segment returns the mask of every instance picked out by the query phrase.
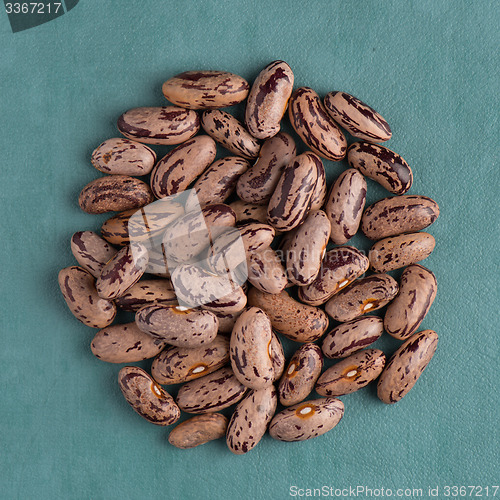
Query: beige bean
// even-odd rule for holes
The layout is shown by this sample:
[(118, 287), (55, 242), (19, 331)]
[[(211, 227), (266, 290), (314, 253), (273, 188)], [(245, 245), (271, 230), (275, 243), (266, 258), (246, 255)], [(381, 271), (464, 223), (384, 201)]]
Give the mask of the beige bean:
[(135, 176), (142, 176), (150, 173), (156, 161), (156, 154), (153, 150), (141, 143), (122, 138), (113, 138), (105, 141), (98, 146), (92, 154), (91, 161), (94, 167), (98, 170), (106, 174), (117, 174)]
[(247, 303), (247, 298), (245, 292), (240, 286), (234, 285), (234, 289), (228, 294), (216, 300), (201, 305), (202, 309), (214, 312), (219, 312), (225, 314), (235, 314), (243, 310)]
[(166, 385), (184, 383), (204, 376), (217, 370), (229, 362), (229, 339), (218, 335), (209, 344), (196, 347), (184, 347), (172, 346), (159, 353), (152, 363), (151, 370), (152, 376), (161, 384)]
[(257, 390), (252, 390), (237, 406), (231, 417), (226, 434), (226, 439), (227, 445), (231, 452), (238, 454), (242, 454), (246, 453), (255, 447), (263, 437), (267, 429), (269, 423), (273, 417), (277, 406), (277, 400), (276, 389), (272, 386)]
[(269, 316), (273, 329), (294, 341), (303, 343), (316, 341), (323, 335), (327, 328), (329, 323), (327, 315), (321, 309), (300, 303), (291, 298), (286, 291), (276, 294), (271, 295), (252, 288), (248, 294), (248, 302), (249, 306), (259, 307)]
[(92, 231), (80, 231), (73, 234), (71, 241), (71, 249), (73, 254), (79, 265), (89, 272), (96, 278), (99, 276), (104, 266), (118, 251)]
[(171, 395), (166, 392), (147, 372), (140, 368), (132, 366), (126, 366), (120, 370), (118, 377), (119, 386), (126, 400), (139, 415), (154, 424), (164, 426), (174, 423), (180, 418), (180, 411)]
[(429, 310), (435, 298), (437, 291), (437, 281), (435, 275), (428, 269), (418, 264), (414, 264), (407, 267), (401, 275), (399, 293), (393, 301), (388, 307), (384, 319), (384, 328), (390, 335), (399, 340), (405, 340), (411, 336), (416, 332)]
[(344, 92), (337, 91), (328, 93), (324, 99), (324, 104), (327, 111), (333, 119), (353, 136), (369, 141), (376, 142), (381, 142), (389, 140), (393, 134), (386, 120), (377, 112), (372, 108), (360, 100), (353, 96)]
[(141, 331), (134, 322), (133, 323), (121, 324), (109, 326), (99, 331), (95, 336), (91, 343), (91, 349), (93, 354), (100, 360), (111, 363), (132, 363), (152, 358), (159, 354), (165, 346), (164, 342), (149, 335)]
[(344, 244), (354, 236), (358, 230), (365, 204), (367, 185), (363, 176), (356, 169), (348, 169), (342, 173), (331, 187), (325, 207), (325, 211), (331, 225), (331, 238), (334, 243), (338, 245)]
[(439, 208), (436, 202), (430, 198), (424, 196), (414, 195), (404, 195), (393, 197), (385, 198), (373, 204), (366, 208), (361, 221), (361, 229), (368, 238), (374, 240), (379, 240), (386, 237), (407, 233), (420, 231), (433, 223), (439, 217)]
[(195, 416), (177, 425), (170, 433), (168, 440), (170, 444), (180, 449), (190, 449), (207, 443), (214, 440), (219, 439), (225, 436), (228, 423), (228, 419), (224, 415), (217, 413), (207, 413), (209, 414)]
[(116, 315), (116, 306), (112, 301), (101, 298), (98, 294), (95, 287), (95, 281), (92, 275), (83, 268), (73, 266), (60, 270), (58, 277), (58, 281), (61, 291), (69, 309), (76, 318), (83, 323), (93, 328), (103, 328), (112, 323)]
[[(271, 197), (285, 167), (296, 155), (296, 147), (293, 138), (288, 134), (281, 132), (273, 137), (265, 141), (260, 149), (258, 158), (254, 165), (241, 175), (237, 182), (236, 191), (239, 197), (242, 201), (234, 203), (248, 203), (261, 205), (265, 205)], [(258, 219), (265, 222), (267, 215), (262, 219)]]
[(386, 358), (383, 352), (377, 349), (365, 349), (349, 356), (341, 361), (337, 363), (324, 372), (318, 380), (315, 388), (317, 393), (323, 396), (339, 396), (354, 392), (364, 387), (379, 376), (385, 365)]
[(218, 321), (216, 316), (209, 311), (193, 309), (189, 309), (179, 306), (167, 306), (154, 304), (146, 306), (137, 311), (135, 318), (137, 326), (144, 332), (164, 341), (169, 344), (180, 347), (195, 347), (208, 344), (214, 340), (217, 334), (218, 328)]
[(271, 437), (278, 440), (287, 442), (302, 441), (322, 435), (334, 428), (340, 421), (344, 413), (344, 404), (339, 400), (335, 398), (319, 398), (321, 399), (310, 400), (287, 408), (274, 416), (269, 427), (269, 432)]
[(198, 132), (200, 128), (200, 120), (198, 115), (195, 111), (173, 106), (165, 106), (163, 107), (145, 107), (135, 108), (127, 111), (120, 116), (118, 120), (118, 130), (127, 138), (143, 143), (161, 145), (174, 145), (182, 143), (188, 140)]
[(252, 159), (257, 157), (260, 149), (260, 142), (250, 134), (238, 120), (228, 113), (221, 110), (210, 110), (204, 112), (201, 119), (201, 124), (206, 133), (230, 152), (238, 156), (241, 156), (246, 159)]
[(149, 186), (145, 183), (135, 178), (123, 175), (111, 175), (99, 178), (92, 181), (83, 188), (79, 196), (79, 206), (84, 212), (92, 214), (99, 214), (112, 211), (121, 211), (140, 208), (152, 202), (154, 198)]
[(345, 322), (350, 321), (368, 312), (372, 312), (381, 308), (388, 304), (396, 295), (398, 291), (398, 284), (390, 275), (384, 274), (377, 274), (359, 279), (332, 297), (327, 303), (325, 307), (326, 312), (336, 321)]
[(177, 299), (171, 282), (167, 279), (153, 279), (151, 280), (141, 280), (127, 290), (125, 293), (115, 300), (116, 305), (123, 310), (135, 312), (146, 305), (158, 304), (163, 305), (177, 305)]
[(237, 200), (229, 205), (233, 210), (236, 215), (236, 219), (238, 224), (243, 223), (254, 222), (258, 222), (267, 224), (267, 206), (263, 205), (257, 205), (248, 203), (241, 200)]
[(293, 73), (289, 65), (283, 61), (274, 61), (265, 67), (258, 75), (253, 84), (248, 96), (245, 115), (245, 123), (250, 133), (255, 137), (259, 139), (267, 139), (276, 135), (280, 130), (280, 123), (286, 110), (287, 105), (293, 89), (294, 77)]
[(280, 293), (286, 287), (288, 282), (286, 273), (279, 257), (274, 250), (269, 247), (250, 253), (247, 259), (248, 280), (252, 286), (265, 293), (274, 294)]
[(377, 387), (377, 393), (380, 400), (387, 404), (395, 403), (402, 399), (413, 387), (424, 370), (428, 365), (436, 350), (438, 341), (438, 335), (432, 330), (424, 330), (410, 337), (394, 354), (387, 364), (379, 379)]
[(200, 414), (209, 413), (221, 410), (230, 406), (238, 402), (244, 397), (248, 390), (245, 386), (238, 381), (230, 367), (223, 367), (217, 371), (195, 380), (186, 383), (179, 389), (177, 397), (177, 402), (180, 408), (187, 413)]
[(280, 381), (278, 390), (280, 403), (285, 406), (289, 406), (300, 403), (311, 393), (323, 367), (323, 356), (318, 345), (308, 343), (301, 346), (293, 355)]
[(318, 169), (318, 178), (311, 198), (310, 211), (322, 209), (324, 205), (326, 200), (327, 190), (326, 175), (324, 167), (322, 162), (320, 158), (316, 155), (316, 162)]
[(321, 157), (334, 161), (338, 161), (345, 157), (347, 146), (346, 140), (340, 129), (327, 112), (317, 93), (309, 87), (300, 87), (294, 91), (290, 99), (289, 106), (289, 115), (290, 121), (294, 129), (301, 138), (310, 149)]
[(369, 251), (370, 266), (374, 271), (381, 272), (386, 272), (401, 268), (418, 262), (427, 258), (432, 252), (435, 246), (435, 240), (433, 236), (424, 232), (418, 232), (391, 237), (380, 240), (373, 245)]
[(113, 257), (108, 262), (103, 268), (101, 273), (96, 282), (96, 288), (99, 296), (105, 299), (114, 299), (121, 296), (142, 277), (145, 271), (148, 260), (148, 250), (141, 244), (137, 243), (133, 243), (129, 246), (125, 246)]
[(163, 95), (173, 104), (188, 109), (213, 109), (230, 106), (238, 103), (242, 101), (247, 97), (249, 90), (249, 85), (242, 77), (228, 72), (212, 70), (210, 71), (202, 70), (200, 71), (189, 71), (181, 73), (164, 82), (162, 88)]
[(357, 278), (364, 274), (368, 268), (369, 264), (368, 258), (357, 249), (353, 247), (346, 246), (332, 249), (325, 254), (319, 273), (312, 283), (303, 287), (299, 287), (298, 294), (300, 300), (308, 304), (316, 306), (320, 305), (326, 302), (333, 296), (351, 283)]

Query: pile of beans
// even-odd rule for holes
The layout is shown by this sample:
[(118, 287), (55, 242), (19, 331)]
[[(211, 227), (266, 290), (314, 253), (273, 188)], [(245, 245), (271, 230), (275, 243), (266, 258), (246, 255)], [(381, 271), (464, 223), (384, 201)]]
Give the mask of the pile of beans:
[[(439, 217), (438, 203), (422, 195), (406, 195), (413, 182), (412, 170), (401, 156), (379, 144), (391, 138), (391, 129), (381, 115), (360, 100), (344, 92), (329, 92), (322, 101), (314, 89), (303, 87), (293, 90), (294, 74), (287, 63), (275, 60), (261, 71), (252, 86), (235, 74), (219, 71), (188, 71), (165, 81), (162, 92), (171, 105), (130, 109), (118, 118), (118, 129), (124, 137), (105, 140), (92, 154), (92, 165), (105, 175), (91, 182), (80, 192), (79, 205), (86, 213), (118, 212), (103, 223), (100, 234), (85, 230), (72, 235), (71, 248), (78, 265), (60, 271), (59, 286), (71, 312), (84, 324), (99, 329), (90, 346), (95, 357), (110, 363), (133, 363), (153, 358), (151, 373), (130, 364), (119, 371), (118, 384), (130, 406), (147, 421), (163, 426), (175, 423), (183, 412), (195, 415), (172, 429), (168, 442), (179, 448), (190, 448), (224, 436), (232, 453), (243, 454), (255, 447), (267, 430), (275, 440), (300, 441), (322, 435), (336, 426), (344, 414), (344, 404), (338, 397), (354, 392), (377, 380), (377, 396), (385, 403), (396, 403), (410, 391), (434, 354), (438, 338), (434, 330), (418, 330), (435, 297), (437, 286), (435, 275), (419, 263), (434, 250), (434, 238), (423, 230)], [(200, 293), (218, 289), (227, 262), (219, 253), (232, 244), (223, 229), (237, 230), (243, 250), (232, 254), (231, 267), (246, 266), (248, 281), (233, 284), (224, 298), (215, 292), (209, 301), (197, 302)], [(157, 205), (160, 201), (189, 189), (195, 189), (211, 244), (196, 238), (196, 219), (188, 204)], [(403, 342), (388, 362), (382, 350), (369, 348), (384, 332)], [(350, 167), (327, 187), (323, 159), (338, 161), (346, 157)], [(365, 208), (367, 176), (393, 194)], [(287, 107), (291, 125), (308, 150), (297, 155), (295, 140), (280, 128)], [(374, 242), (368, 255), (352, 246), (344, 246), (359, 230)], [(222, 109), (246, 101), (244, 124)], [(299, 345), (287, 364), (281, 342), (281, 335)], [(119, 309), (136, 313), (133, 323), (112, 324)], [(147, 233), (135, 230), (134, 214), (147, 214)], [(149, 145), (176, 145), (162, 159)], [(170, 271), (165, 264), (165, 252), (177, 257), (178, 265)], [(174, 399), (164, 388), (170, 384), (183, 384)], [(399, 283), (387, 272), (405, 267)], [(323, 357), (340, 360), (323, 372)], [(152, 237), (161, 242), (161, 252), (146, 244)], [(232, 154), (217, 160), (217, 144)], [(348, 145), (341, 127), (359, 141)], [(218, 412), (235, 405), (230, 419)], [(384, 317), (365, 314), (386, 307)], [(188, 228), (192, 238), (177, 237)], [(322, 397), (308, 400), (313, 390)], [(149, 183), (137, 178), (151, 174)], [(285, 409), (276, 413), (278, 401)], [(208, 256), (201, 266), (199, 255)]]

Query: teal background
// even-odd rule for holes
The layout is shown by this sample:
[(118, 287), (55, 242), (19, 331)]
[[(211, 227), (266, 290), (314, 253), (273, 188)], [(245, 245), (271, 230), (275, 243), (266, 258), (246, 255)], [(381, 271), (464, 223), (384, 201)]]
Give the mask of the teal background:
[[(13, 35), (5, 12), (0, 13), (1, 234), (0, 465), (0, 498), (83, 498), (288, 499), (290, 485), (306, 488), (364, 486), (375, 488), (424, 488), (439, 486), (452, 485), (499, 485), (498, 257), (499, 229), (498, 192), (499, 4), (490, 0), (338, 1), (128, 1), (82, 0), (71, 12), (36, 28)], [(90, 153), (103, 140), (116, 135), (115, 120), (126, 108), (164, 104), (160, 84), (176, 73), (190, 69), (225, 69), (252, 80), (270, 60), (285, 59), (295, 71), (296, 86), (309, 85), (323, 95), (330, 90), (346, 90), (376, 107), (391, 124), (394, 138), (386, 145), (402, 154), (414, 169), (415, 181), (411, 193), (428, 195), (440, 202), (441, 216), (429, 230), (437, 239), (437, 249), (425, 263), (439, 278), (438, 296), (422, 327), (435, 329), (441, 335), (437, 354), (412, 392), (396, 406), (382, 405), (370, 388), (345, 397), (346, 415), (337, 428), (324, 437), (302, 443), (284, 444), (267, 437), (246, 456), (233, 456), (221, 441), (188, 451), (177, 450), (166, 443), (169, 429), (149, 425), (129, 409), (115, 384), (119, 366), (106, 364), (93, 357), (88, 346), (95, 332), (74, 320), (61, 298), (56, 281), (58, 269), (74, 263), (68, 243), (75, 230), (98, 229), (104, 218), (81, 213), (76, 201), (79, 190), (98, 175), (89, 162)], [(384, 197), (385, 191), (369, 181), (369, 202)], [(325, 162), (331, 180), (346, 166)], [(399, 344), (388, 337), (380, 342), (389, 354)]]

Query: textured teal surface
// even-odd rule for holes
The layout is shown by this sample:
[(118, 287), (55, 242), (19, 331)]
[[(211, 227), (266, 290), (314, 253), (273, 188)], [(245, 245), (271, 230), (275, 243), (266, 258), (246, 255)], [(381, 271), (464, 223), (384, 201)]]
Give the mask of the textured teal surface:
[[(82, 498), (287, 499), (292, 485), (305, 488), (364, 486), (374, 488), (417, 488), (439, 487), (442, 499), (445, 485), (491, 486), (499, 483), (498, 284), (499, 202), (498, 161), (499, 64), (498, 3), (486, 0), (342, 1), (124, 1), (82, 0), (70, 13), (36, 28), (13, 35), (6, 14), (0, 12), (1, 242), (0, 459), (0, 498)], [(411, 193), (431, 196), (441, 204), (441, 217), (429, 230), (437, 239), (436, 251), (425, 263), (436, 273), (439, 284), (438, 296), (422, 327), (435, 329), (440, 335), (438, 352), (416, 387), (398, 405), (383, 406), (370, 388), (343, 398), (347, 413), (337, 428), (325, 436), (305, 443), (285, 444), (267, 438), (247, 456), (233, 456), (220, 441), (186, 452), (167, 446), (168, 429), (151, 426), (131, 411), (116, 387), (117, 366), (104, 364), (91, 355), (89, 344), (94, 332), (76, 321), (68, 311), (55, 282), (59, 268), (73, 264), (68, 242), (74, 230), (97, 229), (104, 218), (83, 214), (75, 201), (82, 186), (99, 175), (88, 162), (91, 151), (103, 140), (116, 135), (115, 120), (128, 107), (162, 104), (161, 82), (180, 71), (201, 68), (230, 70), (252, 80), (264, 65), (275, 59), (285, 59), (295, 71), (297, 85), (309, 85), (322, 94), (334, 89), (348, 91), (377, 108), (390, 123), (394, 134), (387, 146), (399, 152), (414, 169), (415, 181)], [(370, 180), (368, 200), (373, 201), (386, 194)], [(331, 179), (346, 167), (326, 162)], [(381, 344), (390, 353), (398, 343), (386, 338)]]

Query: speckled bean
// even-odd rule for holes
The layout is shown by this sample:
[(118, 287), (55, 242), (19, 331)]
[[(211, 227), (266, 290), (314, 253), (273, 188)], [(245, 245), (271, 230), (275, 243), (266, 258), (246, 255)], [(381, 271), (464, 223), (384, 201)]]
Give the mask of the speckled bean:
[(204, 112), (201, 119), (201, 124), (206, 133), (230, 152), (238, 156), (241, 156), (246, 159), (252, 159), (257, 157), (260, 149), (260, 142), (250, 134), (238, 120), (228, 113), (221, 110), (210, 110)]
[(317, 93), (309, 87), (302, 87), (295, 90), (290, 99), (289, 106), (289, 116), (291, 124), (297, 133), (309, 148), (320, 156), (333, 161), (338, 161), (345, 157), (347, 146), (346, 139), (338, 126), (327, 112)]
[(234, 289), (228, 294), (216, 300), (201, 305), (201, 308), (207, 310), (214, 312), (219, 312), (225, 314), (235, 314), (243, 310), (247, 303), (247, 298), (243, 288), (234, 284)]
[(436, 202), (430, 198), (424, 196), (414, 195), (404, 195), (402, 196), (390, 197), (382, 199), (366, 208), (361, 221), (361, 229), (368, 238), (374, 240), (379, 240), (386, 237), (407, 233), (420, 231), (433, 223), (439, 217), (439, 208)]
[(154, 424), (164, 426), (175, 423), (180, 418), (180, 411), (172, 396), (165, 391), (147, 372), (140, 368), (132, 366), (126, 366), (120, 370), (118, 377), (119, 386), (126, 400), (139, 415)]
[(97, 333), (91, 343), (91, 349), (93, 354), (100, 360), (111, 363), (132, 363), (152, 358), (159, 354), (165, 346), (164, 342), (149, 335), (141, 331), (134, 322), (130, 323), (114, 325), (106, 327)]
[(231, 452), (238, 454), (242, 454), (246, 453), (255, 447), (263, 437), (267, 429), (269, 423), (273, 417), (277, 406), (277, 398), (275, 386), (271, 386), (257, 390), (252, 390), (237, 406), (231, 417), (226, 434), (226, 443)]
[(329, 358), (345, 358), (370, 345), (380, 338), (383, 332), (383, 322), (382, 318), (375, 316), (364, 316), (339, 325), (325, 335), (322, 345), (322, 350), (324, 355)]
[(141, 278), (145, 271), (148, 260), (148, 251), (142, 244), (134, 243), (124, 247), (109, 260), (103, 268), (101, 273), (96, 282), (96, 288), (100, 297), (107, 299), (114, 299), (121, 296)]
[(69, 309), (77, 319), (88, 326), (95, 328), (103, 328), (112, 323), (116, 315), (116, 305), (111, 301), (100, 298), (96, 291), (94, 278), (89, 272), (82, 268), (76, 266), (72, 266), (61, 270), (58, 276), (58, 281), (61, 291)]
[(380, 309), (390, 302), (396, 295), (398, 291), (398, 284), (389, 274), (376, 274), (363, 278), (359, 279), (335, 295), (326, 303), (325, 310), (334, 320), (342, 322), (350, 321), (366, 313)]
[(217, 370), (229, 362), (229, 339), (218, 335), (213, 341), (206, 345), (195, 347), (184, 347), (172, 346), (159, 353), (152, 363), (151, 370), (152, 376), (161, 384), (166, 385), (184, 383), (206, 375)]
[(223, 367), (217, 371), (195, 380), (186, 383), (179, 389), (177, 397), (177, 403), (182, 410), (188, 413), (197, 414), (209, 413), (221, 410), (230, 406), (238, 402), (244, 397), (248, 390), (245, 386), (238, 381), (230, 367)]
[(301, 301), (311, 305), (317, 306), (326, 302), (333, 296), (363, 274), (368, 269), (369, 261), (367, 257), (356, 248), (347, 246), (332, 249), (325, 254), (319, 273), (312, 283), (303, 287), (299, 287), (298, 294)]
[(325, 206), (325, 211), (331, 225), (331, 238), (334, 243), (338, 245), (342, 245), (352, 238), (358, 230), (365, 204), (367, 186), (365, 178), (356, 169), (347, 169), (339, 176), (331, 188)]
[(166, 279), (152, 279), (150, 280), (141, 280), (127, 290), (124, 294), (117, 298), (115, 302), (118, 307), (123, 310), (135, 312), (146, 305), (158, 304), (163, 305), (177, 305), (177, 299), (172, 285), (170, 281)]
[(170, 444), (180, 449), (190, 449), (207, 443), (214, 440), (219, 439), (225, 436), (228, 423), (228, 419), (224, 415), (217, 413), (210, 413), (208, 414), (195, 416), (177, 425), (170, 433), (168, 440)]
[(148, 185), (139, 179), (123, 175), (110, 175), (93, 180), (83, 188), (79, 195), (79, 206), (85, 212), (91, 214), (99, 214), (112, 211), (121, 211), (133, 209), (137, 209), (150, 203), (155, 199)]
[(418, 232), (386, 238), (375, 243), (371, 248), (369, 252), (370, 267), (375, 271), (380, 272), (386, 272), (401, 268), (418, 262), (427, 258), (433, 252), (435, 245), (435, 240), (433, 236), (424, 232)]
[(276, 294), (271, 295), (253, 288), (249, 291), (248, 298), (248, 305), (261, 308), (268, 315), (275, 330), (290, 339), (294, 341), (303, 343), (316, 341), (323, 335), (327, 328), (329, 323), (327, 315), (321, 309), (300, 303), (291, 298), (286, 291)]
[(392, 336), (400, 340), (405, 340), (416, 332), (429, 310), (435, 298), (437, 291), (437, 281), (435, 276), (429, 269), (417, 264), (406, 267), (401, 276), (398, 295), (388, 307), (384, 319), (384, 329)]
[(194, 309), (188, 309), (178, 306), (155, 305), (145, 306), (138, 311), (135, 316), (135, 320), (137, 325), (143, 332), (147, 333), (172, 345), (180, 347), (195, 347), (208, 344), (214, 340), (217, 334), (218, 328), (218, 321), (215, 315), (209, 311)]
[(92, 154), (91, 161), (94, 167), (98, 170), (106, 174), (117, 174), (135, 176), (142, 176), (150, 173), (156, 161), (156, 154), (153, 150), (141, 143), (122, 138), (113, 138), (105, 141), (98, 146)]
[(379, 379), (377, 387), (377, 393), (380, 400), (387, 404), (395, 403), (402, 399), (413, 387), (432, 358), (436, 350), (438, 341), (438, 336), (434, 330), (424, 330), (409, 338), (395, 353), (387, 364)]
[(267, 224), (267, 205), (261, 205), (251, 204), (241, 200), (237, 200), (229, 205), (233, 210), (236, 215), (236, 219), (238, 224), (245, 224), (251, 222), (258, 222)]
[(133, 209), (131, 210), (123, 211), (111, 217), (104, 222), (101, 227), (101, 235), (109, 244), (122, 246), (130, 244), (130, 239), (128, 231), (128, 222), (131, 216), (138, 210)]
[(314, 344), (304, 344), (293, 355), (280, 381), (278, 390), (280, 403), (285, 406), (293, 405), (301, 402), (311, 393), (323, 367), (323, 357), (320, 347)]
[(283, 347), (281, 341), (277, 335), (273, 331), (270, 346), (270, 354), (273, 365), (274, 374), (273, 377), (273, 381), (277, 381), (282, 376), (285, 366), (286, 361)]
[(318, 380), (315, 388), (317, 393), (323, 396), (339, 396), (354, 392), (364, 387), (377, 378), (383, 370), (386, 359), (385, 355), (381, 350), (375, 349), (365, 349), (349, 356), (341, 361), (337, 363), (324, 372)]
[(360, 100), (353, 96), (344, 92), (335, 91), (327, 94), (324, 99), (324, 104), (327, 111), (333, 119), (350, 133), (354, 137), (369, 141), (378, 142), (383, 142), (389, 140), (393, 134), (386, 120), (377, 112), (372, 108)]
[(287, 286), (288, 282), (287, 276), (281, 260), (274, 250), (270, 248), (264, 248), (250, 254), (247, 259), (247, 264), (248, 280), (254, 287), (263, 292), (271, 294), (275, 294), (279, 293)]
[(310, 211), (318, 210), (322, 208), (326, 201), (327, 189), (326, 176), (325, 169), (321, 160), (318, 156), (315, 156), (316, 163), (318, 168), (318, 178), (311, 199), (310, 207)]
[(288, 442), (302, 441), (322, 435), (334, 428), (340, 421), (344, 413), (344, 404), (339, 400), (335, 398), (319, 398), (321, 399), (310, 400), (287, 408), (274, 416), (269, 428), (270, 436), (275, 439)]
[(250, 88), (248, 83), (242, 77), (225, 71), (209, 70), (202, 70), (200, 71), (189, 71), (178, 74), (164, 82), (162, 87), (162, 91), (165, 98), (175, 105), (190, 109), (213, 109), (230, 106), (238, 103), (244, 100), (247, 96)]
[(100, 275), (105, 264), (117, 253), (116, 249), (111, 246), (104, 240), (95, 233), (91, 231), (80, 231), (73, 234), (71, 241), (71, 249), (73, 254), (79, 265), (89, 272), (96, 278)]
[(296, 147), (293, 138), (288, 134), (281, 132), (273, 137), (265, 141), (260, 149), (258, 158), (254, 165), (245, 172), (237, 181), (236, 191), (239, 197), (244, 202), (261, 205), (267, 204), (279, 180), (284, 168), (296, 156)]
[(193, 138), (179, 145), (164, 156), (157, 164), (153, 170), (151, 176), (151, 189), (157, 198), (161, 198), (175, 194), (183, 191), (214, 161), (216, 154), (216, 145), (213, 139), (209, 136), (201, 135)]
[(290, 67), (286, 62), (277, 60), (269, 64), (259, 73), (252, 86), (248, 96), (245, 115), (245, 123), (250, 133), (255, 137), (259, 139), (267, 139), (276, 135), (280, 130), (280, 123), (286, 110), (287, 105), (293, 89), (294, 76)]
[(143, 143), (161, 145), (174, 145), (179, 144), (188, 140), (198, 132), (200, 128), (200, 120), (198, 115), (195, 111), (173, 106), (165, 106), (163, 107), (145, 107), (135, 108), (127, 111), (120, 116), (118, 120), (118, 129), (127, 138)]
[(287, 248), (286, 255), (286, 260), (288, 277), (291, 282), (300, 286), (304, 286), (313, 282), (320, 270), (322, 260), (324, 256), (330, 235), (330, 223), (325, 213), (320, 210), (309, 213), (306, 219), (297, 229)]
[(230, 345), (230, 358), (233, 371), (236, 377), (242, 384), (251, 389), (260, 389), (272, 385), (274, 372), (270, 348), (272, 333), (271, 323), (267, 315), (260, 308), (252, 307), (242, 313), (237, 320), (231, 334)]
[(279, 230), (288, 231), (296, 227), (303, 222), (310, 208), (311, 199), (315, 189), (318, 178), (318, 169), (317, 162), (319, 159), (312, 153), (305, 153), (298, 156), (286, 166), (270, 199), (268, 207), (268, 222), (274, 227)]
[(401, 195), (407, 192), (410, 188), (413, 182), (413, 177), (412, 170), (404, 159), (398, 154), (380, 145), (367, 142), (356, 142), (351, 145), (348, 150), (347, 155), (348, 162), (350, 166), (358, 170), (364, 175), (375, 181), (392, 193)]

